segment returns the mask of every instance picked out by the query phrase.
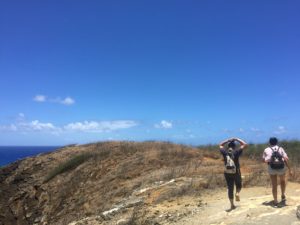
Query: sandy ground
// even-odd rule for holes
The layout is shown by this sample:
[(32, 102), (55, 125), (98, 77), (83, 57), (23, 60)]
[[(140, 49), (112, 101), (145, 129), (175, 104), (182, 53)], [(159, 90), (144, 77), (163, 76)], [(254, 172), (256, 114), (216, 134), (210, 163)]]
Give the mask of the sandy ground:
[[(230, 225), (228, 224), (237, 225), (241, 224), (246, 225), (254, 224), (259, 225), (266, 225), (270, 224), (275, 225), (300, 225), (300, 221), (296, 215), (297, 206), (300, 205), (300, 184), (293, 183), (289, 183), (287, 187), (286, 196), (287, 197), (286, 204), (282, 204), (280, 208), (275, 208), (268, 204), (272, 199), (271, 191), (271, 187), (262, 187), (244, 188), (241, 193), (241, 201), (236, 203), (237, 208), (235, 210), (229, 211), (229, 202), (227, 198), (227, 190), (218, 191), (211, 195), (202, 196), (203, 202), (205, 202), (206, 206), (201, 208), (200, 212), (196, 214), (187, 216), (183, 219), (171, 224), (190, 225), (197, 225), (201, 224), (206, 225)], [(280, 193), (279, 198), (280, 200)]]

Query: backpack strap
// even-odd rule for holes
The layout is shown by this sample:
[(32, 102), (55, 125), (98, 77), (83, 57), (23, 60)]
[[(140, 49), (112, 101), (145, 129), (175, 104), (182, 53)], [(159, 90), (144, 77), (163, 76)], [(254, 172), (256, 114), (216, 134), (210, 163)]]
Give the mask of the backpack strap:
[(284, 152), (282, 150), (280, 153), (280, 149), (284, 150), (283, 149), (283, 147), (282, 149), (279, 145), (278, 147), (278, 151), (277, 149), (278, 153), (282, 156), (283, 159), (284, 157), (283, 158)]
[(233, 150), (230, 154), (227, 149), (226, 151), (226, 155), (227, 155), (232, 159), (236, 158), (235, 157)]
[(273, 151), (271, 152), (276, 152), (274, 151), (278, 152), (279, 152), (279, 151), (281, 147), (279, 145), (277, 150), (272, 148), (272, 147), (269, 148)]

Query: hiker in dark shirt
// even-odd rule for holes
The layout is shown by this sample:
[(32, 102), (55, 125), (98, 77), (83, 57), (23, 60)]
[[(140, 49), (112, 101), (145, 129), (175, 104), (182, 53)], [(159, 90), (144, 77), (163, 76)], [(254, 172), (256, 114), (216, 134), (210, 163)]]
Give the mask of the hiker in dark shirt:
[[(230, 201), (231, 206), (231, 210), (236, 208), (234, 204), (234, 183), (236, 187), (236, 192), (235, 197), (236, 201), (240, 201), (240, 197), (239, 194), (241, 190), (242, 186), (242, 181), (240, 169), (239, 158), (241, 155), (243, 151), (247, 146), (246, 142), (238, 138), (231, 138), (221, 142), (219, 146), (221, 154), (223, 155), (225, 167), (224, 174), (226, 180), (228, 191), (228, 197)], [(240, 145), (238, 150), (237, 147), (236, 142)]]

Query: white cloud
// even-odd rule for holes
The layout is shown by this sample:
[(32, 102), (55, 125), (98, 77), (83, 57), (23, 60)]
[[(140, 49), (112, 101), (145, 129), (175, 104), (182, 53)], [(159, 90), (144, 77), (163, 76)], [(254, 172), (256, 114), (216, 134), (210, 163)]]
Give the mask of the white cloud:
[(260, 132), (261, 130), (257, 128), (252, 127), (251, 130), (253, 132)]
[(287, 132), (286, 128), (283, 126), (279, 126), (278, 125), (277, 130), (274, 131), (274, 134), (282, 134)]
[(46, 100), (46, 96), (42, 95), (36, 95), (33, 99), (34, 101), (39, 102), (45, 102)]
[(20, 122), (25, 121), (25, 114), (23, 113), (19, 113), (16, 118), (16, 121)]
[(13, 125), (17, 128), (14, 130), (27, 131), (25, 132), (36, 131), (42, 131), (40, 132), (47, 131), (58, 131), (61, 129), (55, 126), (51, 123), (43, 123), (37, 120), (34, 120), (30, 122), (22, 121), (15, 124)]
[(191, 135), (190, 133), (189, 138), (195, 138), (196, 136), (192, 134)]
[(137, 124), (135, 121), (127, 120), (118, 120), (114, 121), (102, 121), (98, 122), (94, 121), (88, 121), (71, 123), (65, 126), (64, 127), (65, 130), (71, 131), (75, 131), (94, 132), (107, 132), (115, 130), (131, 128), (132, 127), (137, 126)]
[(12, 131), (17, 131), (18, 128), (13, 124), (12, 125), (11, 123), (10, 128)]
[(75, 103), (75, 100), (70, 97), (66, 97), (66, 98), (59, 102), (62, 104), (67, 105), (71, 105)]
[(123, 120), (101, 121), (93, 121), (75, 122), (60, 126), (56, 126), (49, 122), (41, 122), (38, 120), (26, 121), (24, 114), (20, 113), (16, 119), (15, 122), (9, 125), (0, 125), (0, 131), (11, 131), (9, 132), (17, 131), (22, 133), (27, 132), (25, 133), (32, 132), (47, 132), (54, 135), (58, 135), (67, 132), (71, 131), (78, 132), (108, 132), (122, 129), (126, 129), (131, 128), (138, 125), (137, 121), (129, 120)]
[(48, 100), (53, 103), (56, 103), (66, 105), (71, 105), (75, 103), (75, 100), (74, 99), (70, 97), (65, 97), (67, 98), (61, 99), (60, 97), (56, 97), (58, 98)]
[(20, 118), (24, 118), (25, 117), (24, 113), (19, 113), (18, 116)]
[(39, 102), (48, 102), (57, 103), (65, 105), (72, 105), (76, 102), (75, 101), (73, 98), (69, 97), (69, 96), (62, 99), (61, 97), (53, 98), (47, 98), (46, 96), (42, 95), (36, 95), (33, 99), (34, 101)]
[[(129, 120), (124, 120), (102, 121), (94, 121), (74, 122), (60, 127), (48, 122), (40, 122), (39, 120), (27, 121), (26, 122), (24, 114), (20, 113), (16, 119), (15, 123), (8, 125), (0, 125), (0, 131), (9, 131), (32, 132), (42, 132), (42, 131), (57, 135), (63, 132), (71, 131), (98, 132), (107, 132), (117, 130), (130, 128), (138, 125), (137, 121)], [(20, 116), (23, 119), (19, 119)]]
[(15, 124), (12, 124), (8, 125), (1, 125), (0, 128), (0, 132), (1, 130), (6, 131), (17, 131), (18, 129), (16, 125)]
[(173, 126), (172, 122), (166, 121), (167, 120), (162, 120), (159, 124), (155, 124), (154, 127), (160, 129), (171, 129)]
[(56, 127), (51, 123), (43, 123), (38, 120), (34, 120), (30, 122), (26, 120), (24, 113), (19, 113), (15, 119), (15, 122), (9, 125), (0, 125), (0, 130), (3, 131), (18, 131), (22, 132), (39, 131), (58, 131), (61, 129), (57, 127)]
[(54, 125), (51, 123), (42, 123), (37, 120), (35, 120), (26, 125), (34, 130), (52, 130), (56, 129)]

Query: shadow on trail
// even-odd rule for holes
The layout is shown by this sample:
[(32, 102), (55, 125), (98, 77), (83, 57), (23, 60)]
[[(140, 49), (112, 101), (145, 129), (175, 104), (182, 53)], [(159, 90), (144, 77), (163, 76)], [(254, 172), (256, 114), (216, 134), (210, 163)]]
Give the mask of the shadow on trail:
[(236, 209), (238, 207), (234, 206), (236, 207), (225, 210), (226, 212), (230, 212)]
[(274, 201), (267, 201), (262, 203), (262, 205), (274, 207), (272, 208), (282, 208), (286, 206), (289, 206), (287, 205), (285, 200), (284, 200), (280, 202), (279, 202), (276, 204), (275, 205)]

